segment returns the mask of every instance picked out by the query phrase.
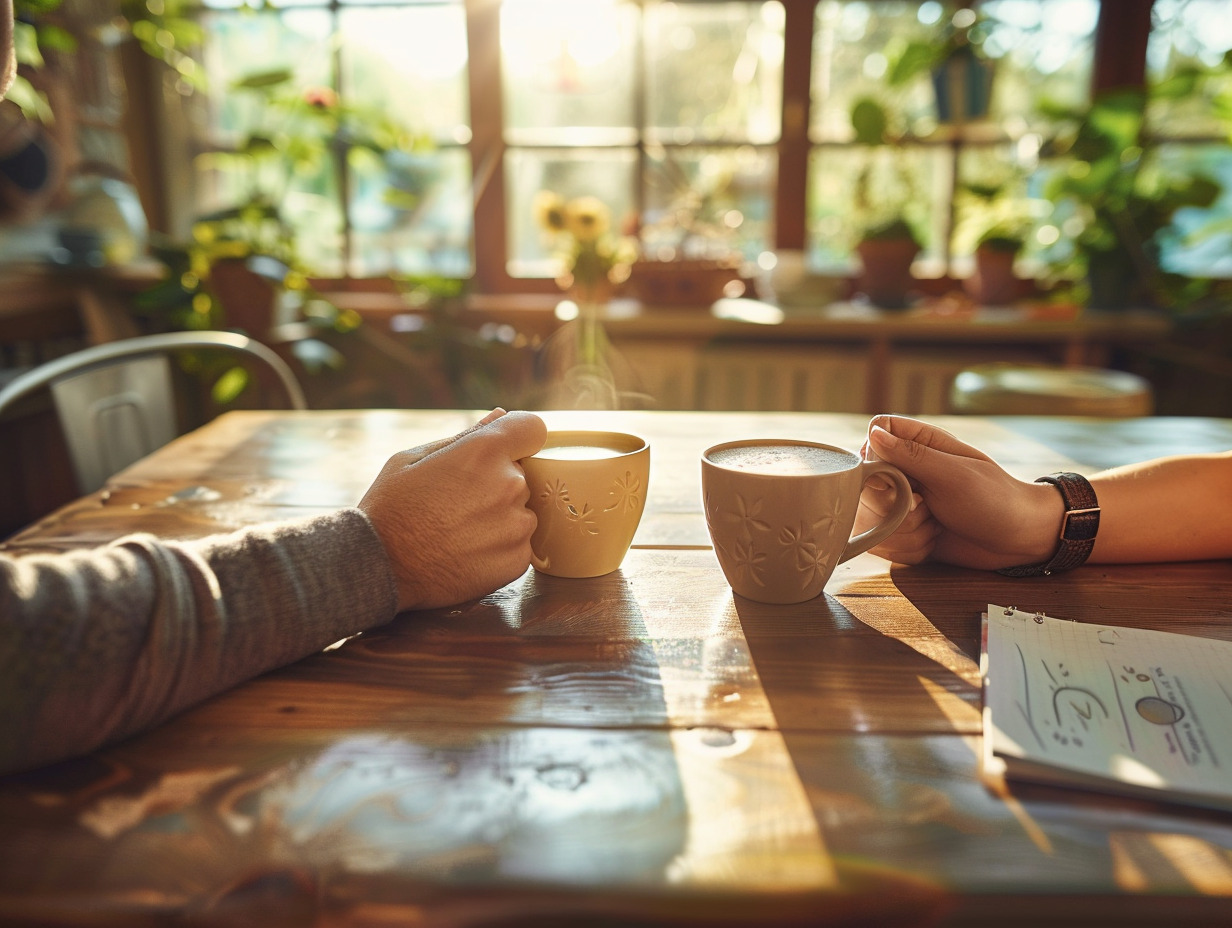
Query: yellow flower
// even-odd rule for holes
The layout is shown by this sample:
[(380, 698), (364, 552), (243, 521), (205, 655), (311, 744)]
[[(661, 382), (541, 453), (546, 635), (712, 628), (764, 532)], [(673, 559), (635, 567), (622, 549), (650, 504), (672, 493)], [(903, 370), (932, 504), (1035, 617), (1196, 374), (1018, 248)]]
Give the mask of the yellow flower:
[(539, 225), (550, 232), (564, 232), (566, 227), (566, 209), (564, 201), (559, 195), (549, 190), (541, 190), (536, 193), (532, 206), (534, 215)]
[(594, 242), (606, 233), (610, 226), (610, 214), (606, 205), (594, 196), (583, 196), (570, 201), (565, 207), (565, 223), (568, 230), (579, 244)]

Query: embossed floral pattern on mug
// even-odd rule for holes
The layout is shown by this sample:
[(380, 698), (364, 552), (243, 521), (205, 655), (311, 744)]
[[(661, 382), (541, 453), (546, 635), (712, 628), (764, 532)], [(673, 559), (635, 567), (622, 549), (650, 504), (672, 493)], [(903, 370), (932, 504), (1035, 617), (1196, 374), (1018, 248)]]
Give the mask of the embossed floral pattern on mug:
[(616, 500), (601, 510), (592, 509), (589, 502), (575, 503), (572, 499), (568, 488), (561, 479), (550, 480), (539, 495), (540, 500), (559, 512), (580, 534), (595, 535), (599, 534), (597, 520), (604, 514), (619, 510), (630, 511), (641, 506), (640, 488), (642, 483), (631, 471), (626, 471), (623, 477), (617, 478), (607, 492), (607, 498)]
[(841, 529), (840, 506), (833, 502), (827, 512), (815, 520), (801, 520), (794, 524), (781, 527), (777, 532), (772, 524), (758, 517), (765, 507), (762, 499), (746, 500), (742, 494), (734, 493), (730, 509), (715, 506), (708, 497), (705, 501), (706, 511), (724, 522), (737, 525), (737, 535), (730, 545), (718, 545), (740, 577), (761, 586), (766, 586), (765, 569), (772, 560), (795, 567), (807, 585), (820, 577), (823, 583), (832, 570), (835, 554), (831, 541), (836, 531)]
[(550, 433), (543, 451), (522, 461), (531, 491), (530, 506), (540, 521), (531, 541), (533, 566), (541, 572), (566, 577), (596, 576), (616, 569), (621, 563), (639, 523), (644, 506), (649, 470), (649, 449), (644, 440), (626, 433), (562, 431)]

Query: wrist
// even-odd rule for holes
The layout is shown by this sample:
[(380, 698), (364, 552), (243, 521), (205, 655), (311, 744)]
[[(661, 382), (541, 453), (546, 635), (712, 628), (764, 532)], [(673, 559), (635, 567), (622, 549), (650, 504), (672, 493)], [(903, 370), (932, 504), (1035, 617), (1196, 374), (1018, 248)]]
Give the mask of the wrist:
[(1021, 559), (1016, 564), (1033, 564), (1047, 562), (1056, 552), (1059, 542), (1059, 537), (1066, 510), (1064, 499), (1054, 486), (1046, 483), (1035, 482), (1027, 484), (1026, 501), (1028, 513), (1021, 536), (1024, 543)]
[[(1075, 568), (1084, 563), (1092, 552), (1100, 521), (1100, 508), (1094, 489), (1085, 477), (1071, 472), (1060, 472), (1036, 479), (1036, 483), (1053, 491), (1051, 503), (1044, 503), (1040, 513), (1039, 526), (1056, 526), (1051, 543), (1051, 553), (1042, 559), (1033, 559), (1013, 567), (1003, 568), (999, 572), (1008, 576), (1020, 577), (1046, 575)], [(1036, 530), (1033, 543), (1038, 548), (1047, 536)], [(1056, 515), (1056, 499), (1062, 504), (1059, 520)]]

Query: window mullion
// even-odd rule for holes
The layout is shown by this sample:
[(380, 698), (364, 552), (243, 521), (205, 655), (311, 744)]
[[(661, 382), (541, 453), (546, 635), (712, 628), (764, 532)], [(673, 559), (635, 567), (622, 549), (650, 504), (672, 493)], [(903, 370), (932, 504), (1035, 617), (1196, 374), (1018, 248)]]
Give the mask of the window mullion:
[(806, 198), (809, 151), (810, 100), (814, 19), (817, 0), (783, 0), (786, 19), (785, 30), (781, 131), (774, 199), (775, 216), (773, 245), (779, 249), (801, 249), (805, 246), (807, 202)]

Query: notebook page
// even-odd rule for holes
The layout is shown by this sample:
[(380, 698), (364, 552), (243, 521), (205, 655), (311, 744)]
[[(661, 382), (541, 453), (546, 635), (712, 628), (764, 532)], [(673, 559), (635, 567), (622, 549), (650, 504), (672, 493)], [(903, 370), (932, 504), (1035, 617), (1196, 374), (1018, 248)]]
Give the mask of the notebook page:
[(1084, 624), (989, 604), (986, 634), (986, 731), (993, 752), (1149, 788), (1232, 796), (1232, 642), (1154, 631)]

